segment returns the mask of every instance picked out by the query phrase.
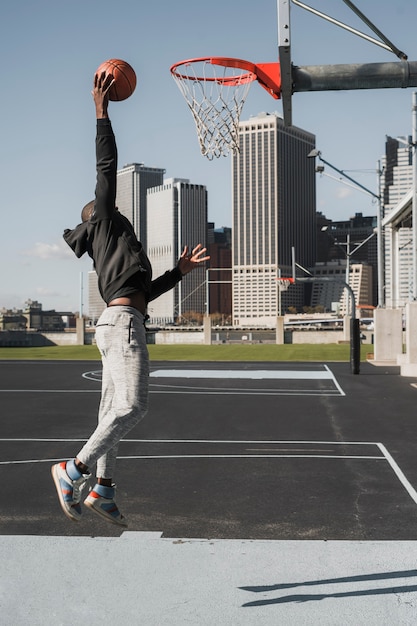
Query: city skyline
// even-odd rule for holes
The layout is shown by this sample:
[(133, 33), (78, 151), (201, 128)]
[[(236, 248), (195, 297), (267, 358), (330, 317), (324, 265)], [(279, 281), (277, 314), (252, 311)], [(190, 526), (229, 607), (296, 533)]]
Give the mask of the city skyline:
[[(78, 224), (81, 207), (94, 196), (94, 108), (90, 92), (94, 71), (103, 60), (113, 57), (125, 58), (135, 67), (139, 83), (131, 99), (110, 105), (110, 113), (118, 142), (120, 166), (136, 162), (166, 169), (167, 177), (181, 177), (206, 186), (209, 193), (208, 218), (219, 226), (231, 226), (230, 158), (209, 162), (200, 155), (193, 119), (169, 73), (169, 66), (182, 59), (215, 54), (247, 59), (256, 62), (277, 61), (277, 1), (261, 0), (256, 4), (213, 1), (210, 8), (217, 16), (215, 38), (205, 18), (205, 6), (186, 1), (137, 4), (124, 0), (115, 13), (107, 0), (100, 3), (100, 14), (112, 16), (102, 22), (99, 37), (95, 37), (98, 5), (77, 0), (64, 6), (41, 0), (35, 4), (25, 0), (5, 5), (0, 26), (0, 47), (8, 61), (2, 72), (2, 152), (0, 156), (3, 219), (8, 223), (0, 235), (0, 307), (22, 307), (26, 299), (41, 300), (47, 309), (76, 310), (79, 306), (80, 272), (86, 277), (91, 266), (88, 260), (77, 260), (62, 239), (62, 231)], [(354, 170), (367, 187), (376, 189), (376, 165), (384, 151), (385, 134), (393, 137), (411, 134), (412, 89), (387, 89), (363, 91), (295, 94), (293, 98), (293, 124), (315, 134), (317, 147), (325, 157), (341, 169)], [(398, 61), (392, 54), (291, 5), (292, 57), (296, 65)], [(368, 0), (361, 9), (386, 35), (415, 61), (417, 54), (414, 26), (417, 16), (417, 4), (407, 1)], [(370, 198), (327, 178), (317, 176), (317, 208), (333, 219), (346, 219), (358, 212), (370, 214), (373, 208)], [(265, 90), (253, 84), (240, 119), (247, 120), (260, 112), (281, 113), (283, 103), (273, 100)], [(321, 10), (364, 31), (364, 26), (343, 4), (328, 0), (317, 0)]]

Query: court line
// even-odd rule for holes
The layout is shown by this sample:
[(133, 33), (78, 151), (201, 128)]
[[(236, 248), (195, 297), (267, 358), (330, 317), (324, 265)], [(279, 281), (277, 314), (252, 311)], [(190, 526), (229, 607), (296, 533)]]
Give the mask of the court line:
[[(361, 441), (332, 441), (310, 440), (238, 440), (186, 439), (122, 439), (120, 443), (194, 443), (233, 444), (289, 444), (296, 444), (342, 445), (364, 445), (377, 446), (382, 445), (377, 442)], [(81, 442), (86, 441), (86, 438), (0, 438), (0, 442)]]
[(70, 390), (44, 389), (0, 389), (0, 393), (100, 393), (102, 389), (90, 390), (87, 389), (83, 390), (72, 389)]
[[(386, 460), (396, 476), (416, 505), (417, 503), (417, 493), (385, 446), (379, 442), (356, 442), (322, 441), (278, 440), (181, 440), (166, 440), (124, 439), (120, 443), (205, 443), (246, 445), (244, 444), (259, 445), (263, 444), (298, 445), (327, 445), (336, 446), (341, 445), (376, 446), (383, 456), (361, 455), (354, 455), (280, 454), (215, 454), (183, 455), (143, 455), (117, 456), (121, 460), (134, 460), (215, 459), (271, 459), (283, 458), (310, 459), (314, 458), (325, 459), (376, 460)], [(0, 442), (43, 442), (66, 443), (85, 442), (85, 439), (41, 438), (0, 438)], [(36, 463), (51, 463), (66, 460), (65, 457), (57, 459), (39, 459), (0, 461), (0, 466)]]
[[(335, 389), (329, 389), (325, 390), (319, 389), (279, 389), (268, 391), (258, 391), (245, 389), (239, 390), (226, 390), (209, 388), (203, 389), (192, 390), (192, 388), (178, 387), (166, 390), (162, 389), (152, 389), (153, 385), (151, 384), (150, 394), (159, 395), (237, 395), (276, 396), (296, 396), (329, 396), (338, 397), (345, 394)], [(93, 390), (53, 390), (47, 389), (43, 390), (35, 389), (16, 389), (10, 390), (0, 389), (0, 393), (17, 393), (24, 394), (28, 393), (39, 394), (63, 394), (70, 393), (79, 394), (100, 393), (101, 389)], [(165, 384), (160, 387), (167, 387)]]
[(170, 390), (151, 390), (150, 394), (169, 395), (218, 395), (235, 395), (243, 396), (247, 395), (254, 396), (303, 396), (324, 397), (326, 396), (339, 397), (346, 394), (341, 394), (336, 390), (326, 390), (328, 391), (310, 389), (306, 390), (292, 390), (286, 389), (270, 391), (271, 392), (259, 391), (251, 391), (245, 390), (227, 391), (215, 390), (199, 391), (183, 390), (181, 387), (178, 391)]
[[(172, 460), (205, 459), (273, 459), (282, 458), (311, 459), (315, 458), (324, 459), (344, 459), (367, 460), (381, 460), (386, 461), (385, 456), (338, 455), (320, 455), (314, 454), (312, 455), (270, 454), (187, 454), (185, 455), (140, 455), (118, 456), (117, 460)], [(58, 459), (39, 459), (0, 461), (0, 465), (14, 465), (35, 463), (58, 462), (67, 460), (66, 456)]]
[[(334, 385), (333, 389), (249, 389), (238, 389), (229, 387), (221, 389), (176, 385), (164, 385), (150, 382), (150, 394), (171, 395), (183, 394), (190, 395), (233, 395), (276, 396), (329, 396), (334, 397), (338, 395), (345, 396), (344, 392), (333, 374), (327, 365), (323, 364), (323, 370), (212, 370), (158, 369), (150, 372), (150, 379), (165, 378), (223, 379), (279, 380), (329, 380)], [(102, 389), (0, 389), (0, 393), (64, 394), (69, 393), (79, 394), (100, 393)], [(100, 382), (101, 376), (101, 369), (82, 373), (82, 378), (96, 382)]]
[(402, 484), (417, 505), (417, 493), (400, 468), (396, 462), (386, 448), (382, 443), (378, 443), (377, 445), (395, 473)]
[(253, 458), (257, 459), (278, 458), (291, 458), (304, 459), (309, 458), (332, 459), (350, 459), (373, 460), (386, 460), (384, 456), (372, 456), (350, 455), (328, 455), (306, 454), (304, 455), (292, 454), (218, 454), (201, 454), (197, 455), (146, 455), (118, 456), (117, 458), (121, 460), (156, 459), (197, 459), (201, 458), (208, 459), (248, 459)]
[(328, 379), (334, 377), (328, 369), (323, 371), (301, 370), (214, 370), (168, 369), (159, 369), (150, 373), (150, 378), (176, 378), (199, 379), (239, 379), (244, 380), (248, 379), (253, 380), (283, 380), (315, 380)]
[(324, 366), (328, 371), (330, 374), (334, 384), (339, 391), (342, 396), (343, 396), (347, 395), (345, 393), (339, 384), (336, 378), (333, 373), (330, 369), (325, 363)]

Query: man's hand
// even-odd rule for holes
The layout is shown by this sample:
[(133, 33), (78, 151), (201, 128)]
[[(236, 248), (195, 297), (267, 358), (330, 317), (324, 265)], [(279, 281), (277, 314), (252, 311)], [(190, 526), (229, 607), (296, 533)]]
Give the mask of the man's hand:
[(94, 79), (94, 83), (92, 93), (96, 109), (96, 119), (108, 118), (108, 112), (109, 92), (110, 88), (114, 82), (114, 77), (110, 74), (106, 74), (106, 72), (102, 72), (101, 74), (95, 74)]
[(203, 256), (207, 249), (202, 247), (202, 244), (197, 244), (189, 254), (188, 250), (188, 246), (185, 246), (178, 262), (178, 267), (182, 275), (184, 275), (190, 272), (194, 269), (200, 264), (210, 259), (210, 255)]

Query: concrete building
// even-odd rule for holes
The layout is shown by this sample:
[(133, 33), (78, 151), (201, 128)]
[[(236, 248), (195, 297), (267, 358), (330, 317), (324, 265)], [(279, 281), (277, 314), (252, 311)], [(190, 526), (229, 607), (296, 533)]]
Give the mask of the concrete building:
[[(385, 240), (385, 303), (388, 308), (402, 308), (411, 299), (413, 275), (412, 270), (412, 240), (411, 213), (405, 216), (402, 222), (396, 224), (394, 238), (391, 233), (392, 223), (387, 229)], [(381, 161), (383, 172), (381, 178), (381, 192), (384, 203), (384, 219), (388, 217), (400, 204), (411, 188), (413, 183), (412, 162), (412, 153), (406, 143), (411, 141), (411, 137), (404, 137), (397, 139), (387, 136), (385, 154)], [(396, 250), (394, 255), (392, 248), (395, 244)]]
[[(345, 287), (347, 266), (346, 259), (339, 259), (333, 261), (322, 263), (317, 263), (312, 271), (315, 278), (324, 277), (323, 283), (320, 281), (312, 283), (311, 307), (322, 306), (326, 312), (333, 311), (342, 316), (351, 314), (351, 303)], [(352, 289), (355, 297), (355, 303), (357, 307), (363, 306), (368, 307), (372, 297), (372, 280), (373, 270), (372, 266), (362, 263), (350, 262), (349, 285)]]
[(106, 307), (105, 303), (101, 297), (98, 287), (98, 279), (95, 270), (88, 271), (88, 314), (89, 318), (93, 324), (95, 324)]
[[(185, 245), (190, 248), (198, 243), (207, 244), (207, 191), (205, 186), (190, 183), (188, 179), (171, 178), (165, 181), (163, 185), (148, 190), (147, 200), (148, 214), (148, 255), (153, 267), (153, 276), (156, 277), (174, 267)], [(186, 275), (174, 289), (164, 294), (149, 304), (148, 312), (151, 324), (167, 324), (184, 321), (191, 313), (204, 314), (206, 307), (206, 267), (201, 267)]]
[[(282, 119), (276, 114), (263, 113), (239, 124), (239, 151), (232, 155), (233, 257), (233, 324), (239, 326), (266, 326), (275, 327), (279, 307), (278, 276), (292, 276), (292, 248), (294, 248), (296, 262), (307, 268), (314, 265), (316, 250), (316, 210), (315, 163), (306, 157), (315, 146), (315, 135), (296, 127), (285, 127)], [(304, 303), (304, 285), (294, 285), (282, 294), (281, 302), (283, 309), (290, 305), (300, 308)]]
[(351, 273), (353, 269), (353, 265), (362, 263), (371, 268), (367, 280), (373, 280), (370, 285), (371, 293), (367, 295), (368, 301), (361, 304), (376, 306), (378, 299), (377, 278), (378, 272), (377, 249), (377, 216), (365, 216), (361, 213), (357, 213), (350, 220), (336, 221), (327, 220), (319, 213), (317, 217), (318, 238), (317, 253), (317, 262), (329, 262), (341, 259), (345, 261), (349, 257)]
[(121, 213), (127, 217), (133, 226), (137, 237), (142, 243), (146, 251), (147, 248), (147, 193), (148, 189), (162, 185), (165, 169), (146, 166), (142, 163), (132, 163), (125, 166), (117, 172), (117, 188), (116, 203)]

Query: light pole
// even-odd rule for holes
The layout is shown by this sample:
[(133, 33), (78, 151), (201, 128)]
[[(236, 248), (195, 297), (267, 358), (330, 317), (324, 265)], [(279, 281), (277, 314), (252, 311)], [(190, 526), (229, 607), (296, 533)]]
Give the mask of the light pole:
[[(375, 233), (377, 236), (377, 268), (378, 290), (378, 307), (383, 307), (385, 303), (384, 274), (384, 260), (383, 237), (382, 225), (383, 211), (383, 200), (381, 195), (373, 192), (350, 176), (344, 171), (339, 169), (321, 157), (321, 151), (314, 149), (306, 156), (309, 158), (317, 158), (323, 163), (338, 173), (353, 184), (352, 186), (376, 199), (378, 203), (377, 220), (377, 229), (368, 238), (355, 248), (347, 259), (347, 277), (346, 282), (349, 283), (349, 257), (356, 252), (356, 250), (369, 240)], [(379, 160), (377, 165), (378, 183), (378, 189), (380, 186), (380, 177), (382, 173)], [(316, 171), (320, 173), (324, 172), (324, 166), (316, 166)]]

